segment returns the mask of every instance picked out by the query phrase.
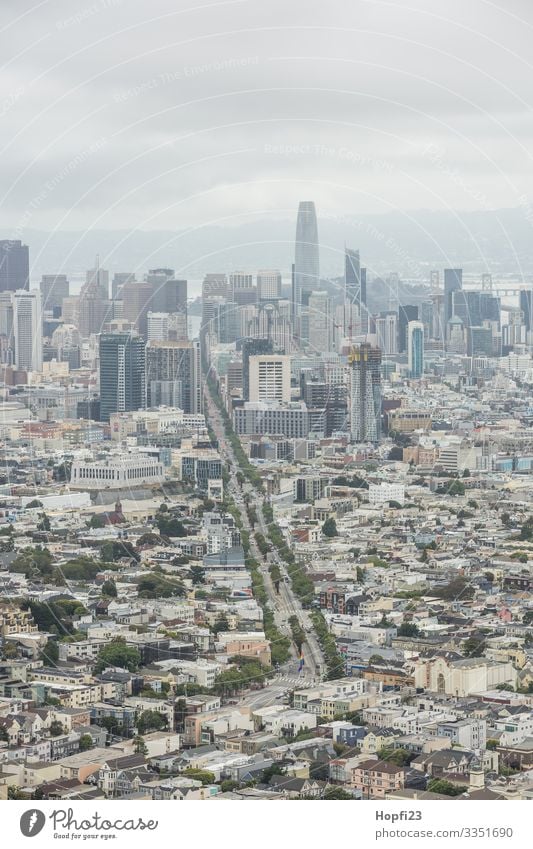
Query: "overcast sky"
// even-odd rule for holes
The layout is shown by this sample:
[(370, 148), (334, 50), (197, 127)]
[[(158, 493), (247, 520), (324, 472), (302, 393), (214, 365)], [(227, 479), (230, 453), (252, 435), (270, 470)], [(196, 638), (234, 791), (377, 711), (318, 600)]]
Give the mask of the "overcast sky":
[(293, 217), (299, 199), (314, 199), (322, 216), (422, 208), (467, 210), (525, 206), (524, 196), (533, 196), (533, 53), (533, 9), (530, 0), (298, 0), (41, 0), (1, 0), (0, 207), (2, 234), (23, 237), (27, 229), (172, 229), (214, 223), (241, 223), (262, 215)]

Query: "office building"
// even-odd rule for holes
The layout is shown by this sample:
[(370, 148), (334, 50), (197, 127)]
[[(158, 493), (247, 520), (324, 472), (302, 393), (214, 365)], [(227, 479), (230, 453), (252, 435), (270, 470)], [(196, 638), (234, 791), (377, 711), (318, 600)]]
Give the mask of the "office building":
[(323, 290), (318, 290), (311, 293), (308, 300), (309, 318), (309, 335), (308, 339), (310, 348), (314, 351), (323, 352), (330, 352), (332, 345), (332, 331), (331, 304), (327, 292)]
[(244, 271), (235, 271), (229, 275), (229, 281), (230, 297), (233, 303), (240, 306), (255, 304), (257, 301), (258, 292), (257, 288), (254, 284), (252, 274)]
[(141, 337), (125, 333), (107, 333), (100, 336), (99, 345), (100, 399), (100, 421), (109, 421), (111, 413), (133, 411), (145, 408), (145, 343)]
[(345, 248), (345, 271), (344, 276), (345, 298), (346, 303), (357, 308), (362, 326), (362, 332), (366, 332), (368, 326), (367, 309), (367, 272), (366, 268), (361, 268), (360, 263), (360, 254), (358, 250), (354, 250), (349, 248)]
[(293, 292), (293, 312), (295, 317), (300, 317), (300, 326), (299, 331), (302, 341), (308, 341), (308, 302), (310, 293), (320, 288), (318, 228), (314, 201), (304, 201), (299, 203), (296, 232)]
[(444, 269), (444, 321), (446, 325), (453, 315), (453, 293), (462, 289), (462, 269)]
[(187, 317), (187, 280), (180, 280), (172, 278), (168, 278), (154, 283), (152, 278), (153, 287), (153, 295), (151, 305), (151, 309), (156, 312), (178, 313)]
[(43, 275), (40, 284), (41, 299), (43, 311), (52, 311), (56, 309), (62, 310), (63, 299), (69, 297), (69, 282), (66, 275)]
[(124, 284), (122, 288), (123, 318), (135, 325), (140, 335), (146, 338), (147, 334), (147, 316), (149, 311), (152, 310), (152, 301), (154, 289), (154, 283), (148, 279), (141, 281), (130, 281)]
[(419, 308), (415, 305), (400, 305), (398, 309), (398, 353), (404, 353), (407, 349), (407, 326), (410, 321), (417, 321), (419, 318)]
[(280, 300), (282, 293), (282, 279), (280, 271), (276, 270), (259, 270), (257, 276), (257, 285), (258, 297), (260, 301), (271, 300)]
[(186, 315), (179, 313), (155, 312), (148, 311), (147, 316), (147, 340), (187, 340), (187, 319)]
[(113, 277), (111, 286), (112, 290), (112, 300), (122, 299), (122, 287), (127, 283), (134, 282), (136, 278), (134, 272), (116, 272)]
[(244, 406), (235, 408), (234, 413), (234, 427), (237, 434), (242, 435), (262, 435), (266, 434), (273, 435), (277, 434), (292, 438), (300, 438), (307, 437), (309, 432), (309, 418), (306, 406), (303, 402), (295, 402), (283, 405), (276, 402), (245, 402)]
[(14, 363), (19, 370), (42, 372), (43, 352), (42, 325), (41, 295), (39, 291), (18, 290), (12, 294), (13, 346)]
[(197, 342), (167, 340), (169, 341), (150, 341), (146, 347), (146, 372), (147, 406), (151, 408), (164, 405), (178, 408), (189, 414), (199, 413), (202, 409), (202, 385), (201, 364), (199, 354), (199, 346)]
[(375, 325), (378, 344), (382, 351), (386, 355), (392, 355), (397, 353), (398, 325), (398, 315), (394, 312), (381, 313), (375, 320)]
[(378, 443), (381, 433), (381, 350), (365, 343), (353, 347), (348, 358), (350, 369), (350, 427), (351, 439), (357, 443)]
[(105, 300), (109, 299), (109, 272), (101, 268), (97, 262), (96, 267), (87, 271), (85, 286), (92, 290), (96, 290), (100, 297)]
[(29, 288), (29, 249), (18, 240), (0, 240), (0, 292), (21, 290)]
[(416, 321), (409, 321), (407, 328), (408, 363), (409, 377), (417, 379), (422, 378), (424, 370), (424, 326), (422, 322)]
[(273, 354), (273, 344), (272, 339), (266, 338), (250, 338), (243, 339), (241, 347), (242, 353), (243, 375), (243, 398), (246, 402), (250, 400), (250, 374), (249, 361), (251, 356), (266, 355)]
[(523, 315), (523, 322), (525, 325), (527, 331), (533, 330), (533, 290), (525, 290), (520, 292), (520, 298), (519, 305)]
[(290, 357), (286, 356), (266, 355), (249, 356), (249, 401), (259, 401), (289, 403), (291, 395), (291, 384)]

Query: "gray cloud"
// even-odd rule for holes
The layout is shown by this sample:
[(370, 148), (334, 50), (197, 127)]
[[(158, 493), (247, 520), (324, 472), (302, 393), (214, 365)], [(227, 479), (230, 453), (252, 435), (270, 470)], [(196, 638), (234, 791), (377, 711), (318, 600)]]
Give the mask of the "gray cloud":
[(533, 12), (527, 0), (472, 0), (468, 2), (328, 0), (206, 2), (201, 0), (50, 0), (38, 3), (4, 1), (0, 37), (3, 72), (1, 88), (0, 223), (5, 233), (30, 229), (174, 229), (226, 220), (245, 222), (260, 213), (271, 217), (295, 208), (301, 197), (313, 197), (325, 215), (337, 212), (378, 213), (398, 209), (476, 209), (518, 206), (520, 197), (533, 194), (531, 93)]

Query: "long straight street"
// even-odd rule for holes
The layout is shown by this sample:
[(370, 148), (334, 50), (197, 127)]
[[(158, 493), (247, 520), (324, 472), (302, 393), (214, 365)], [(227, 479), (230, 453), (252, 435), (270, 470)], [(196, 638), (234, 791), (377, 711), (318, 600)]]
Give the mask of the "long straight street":
[[(273, 548), (265, 559), (257, 547), (253, 529), (250, 524), (245, 502), (246, 497), (252, 498), (261, 532), (268, 540), (268, 529), (262, 510), (265, 501), (263, 496), (254, 489), (247, 480), (241, 485), (237, 479), (238, 463), (233, 450), (227, 439), (223, 421), (219, 410), (206, 383), (205, 388), (206, 410), (208, 420), (218, 442), (220, 454), (226, 462), (229, 479), (228, 490), (240, 514), (243, 526), (250, 534), (250, 545), (253, 555), (258, 562), (268, 597), (268, 602), (273, 612), (275, 623), (279, 630), (291, 640), (292, 659), (284, 665), (283, 670), (309, 682), (310, 679), (320, 679), (324, 676), (326, 669), (321, 649), (316, 638), (308, 612), (304, 609), (292, 590), (288, 568)], [(294, 646), (289, 620), (290, 616), (296, 616), (306, 636), (302, 649), (304, 658), (303, 668), (298, 676), (299, 659)], [(270, 575), (269, 568), (273, 563), (278, 564), (282, 577), (277, 592)]]

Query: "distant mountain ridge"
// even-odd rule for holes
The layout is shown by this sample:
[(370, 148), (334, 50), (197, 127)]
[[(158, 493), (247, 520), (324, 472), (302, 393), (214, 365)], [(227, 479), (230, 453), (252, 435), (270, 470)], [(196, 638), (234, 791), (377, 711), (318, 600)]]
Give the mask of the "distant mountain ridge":
[[(394, 270), (407, 278), (427, 280), (430, 269), (461, 265), (469, 273), (513, 274), (530, 278), (533, 274), (533, 216), (526, 207), (521, 208), (456, 213), (436, 211), (394, 212), (378, 215), (321, 215), (318, 208), (319, 237), (321, 248), (321, 273), (325, 278), (342, 275), (344, 244), (360, 250), (362, 264), (367, 266), (371, 274), (384, 275)], [(183, 231), (65, 231), (50, 234), (42, 231), (29, 230), (18, 236), (29, 245), (33, 281), (37, 281), (43, 273), (65, 273), (71, 276), (79, 275), (94, 265), (95, 254), (99, 254), (101, 266), (113, 272), (134, 270), (140, 273), (155, 267), (174, 267), (179, 275), (190, 279), (200, 278), (208, 271), (228, 271), (238, 269), (280, 268), (287, 277), (293, 261), (296, 213), (293, 220), (274, 220), (267, 218), (232, 227), (205, 226)], [(10, 238), (9, 231), (1, 230), (0, 237)]]

